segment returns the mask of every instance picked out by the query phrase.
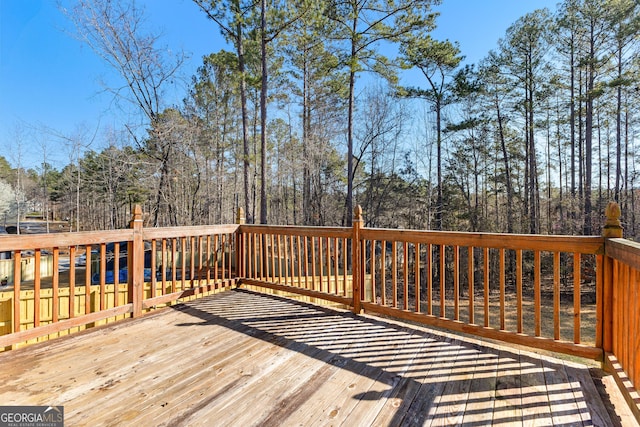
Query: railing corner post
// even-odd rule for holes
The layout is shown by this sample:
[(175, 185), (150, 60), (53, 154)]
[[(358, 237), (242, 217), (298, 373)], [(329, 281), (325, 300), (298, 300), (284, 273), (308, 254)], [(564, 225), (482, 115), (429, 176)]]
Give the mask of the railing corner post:
[(363, 224), (362, 209), (360, 205), (357, 205), (354, 210), (352, 245), (352, 272), (353, 294), (353, 309), (354, 313), (359, 314), (362, 312), (362, 304), (363, 276), (361, 273), (361, 267), (362, 263), (361, 256), (361, 241), (360, 234)]
[(601, 309), (599, 310), (601, 314), (601, 343), (603, 351), (609, 353), (613, 351), (614, 295), (615, 291), (614, 286), (614, 265), (613, 261), (606, 253), (607, 238), (623, 238), (623, 228), (620, 222), (621, 211), (618, 203), (610, 201), (605, 211), (606, 219), (602, 234), (605, 239), (605, 252), (603, 256), (601, 277), (602, 285), (602, 289), (598, 296), (601, 297)]
[(140, 205), (135, 205), (130, 227), (133, 231), (133, 240), (129, 243), (128, 254), (128, 297), (129, 303), (132, 303), (133, 308), (132, 317), (138, 317), (142, 315), (142, 303), (144, 296), (144, 252), (143, 229), (143, 213)]

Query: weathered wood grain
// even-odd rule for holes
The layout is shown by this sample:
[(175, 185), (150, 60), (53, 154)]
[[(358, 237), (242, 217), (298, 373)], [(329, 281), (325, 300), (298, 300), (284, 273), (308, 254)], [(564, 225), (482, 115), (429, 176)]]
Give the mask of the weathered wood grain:
[[(623, 402), (616, 388), (598, 389), (587, 367), (553, 358), (393, 321), (326, 308), (273, 296), (239, 290), (224, 292), (81, 333), (1, 354), (0, 400), (6, 405), (64, 405), (67, 425), (79, 426), (152, 426), (167, 425), (212, 426), (373, 425), (377, 426), (448, 425), (615, 425), (621, 420), (633, 426), (634, 418), (623, 412), (611, 418), (606, 408), (612, 402)], [(610, 377), (598, 370), (601, 383)], [(603, 403), (602, 393), (610, 403)]]

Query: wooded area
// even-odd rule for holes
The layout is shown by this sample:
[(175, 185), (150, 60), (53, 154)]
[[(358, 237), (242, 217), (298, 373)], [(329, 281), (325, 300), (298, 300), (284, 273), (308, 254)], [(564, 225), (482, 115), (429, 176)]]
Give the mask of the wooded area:
[[(350, 225), (353, 204), (363, 205), (367, 226), (379, 227), (550, 234), (598, 234), (605, 205), (612, 199), (621, 203), (626, 238), (638, 235), (638, 166), (635, 137), (640, 127), (637, 99), (640, 82), (638, 46), (640, 7), (635, 0), (564, 0), (556, 10), (537, 10), (515, 21), (494, 49), (479, 64), (465, 65), (457, 43), (432, 39), (429, 34), (438, 21), (428, 0), (299, 2), (200, 0), (175, 7), (199, 7), (226, 38), (230, 47), (205, 57), (181, 105), (165, 105), (164, 86), (181, 66), (184, 56), (164, 49), (158, 36), (144, 28), (144, 11), (128, 1), (81, 0), (73, 10), (66, 11), (78, 28), (78, 36), (121, 75), (126, 89), (113, 89), (114, 95), (133, 102), (147, 119), (144, 133), (126, 123), (99, 137), (88, 132), (64, 136), (70, 163), (59, 171), (51, 167), (44, 150), (40, 169), (26, 170), (19, 161), (0, 161), (0, 178), (13, 187), (13, 209), (19, 213), (42, 211), (58, 219), (67, 219), (72, 230), (121, 228), (127, 225), (134, 203), (142, 204), (150, 226), (231, 223), (237, 206), (246, 209), (248, 222), (306, 225)], [(105, 149), (86, 149), (92, 140), (103, 137)], [(411, 86), (403, 83), (410, 74)]]

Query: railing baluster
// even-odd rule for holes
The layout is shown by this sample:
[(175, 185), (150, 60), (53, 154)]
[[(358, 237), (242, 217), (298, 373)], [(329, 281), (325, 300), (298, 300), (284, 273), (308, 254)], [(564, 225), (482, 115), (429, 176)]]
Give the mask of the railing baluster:
[(625, 279), (623, 283), (626, 284), (622, 288), (620, 306), (621, 319), (620, 323), (621, 327), (620, 331), (624, 331), (624, 333), (620, 333), (621, 360), (623, 365), (629, 367), (630, 363), (629, 346), (629, 340), (623, 338), (629, 331), (629, 317), (626, 315), (629, 311), (629, 300), (631, 296), (631, 289), (635, 284), (633, 279), (635, 278), (635, 273), (630, 266), (625, 265)]
[[(302, 236), (297, 236), (297, 255), (298, 275), (297, 273), (298, 281), (298, 286), (301, 288), (306, 288), (306, 271), (305, 274), (305, 281), (303, 286), (303, 266), (302, 243)], [(306, 259), (306, 255), (304, 258)], [(336, 285), (337, 287), (337, 280)]]
[(182, 236), (181, 241), (181, 249), (182, 253), (181, 262), (181, 268), (182, 272), (181, 279), (181, 290), (185, 290), (186, 286), (187, 276), (186, 277), (187, 269), (186, 258), (189, 253), (189, 249), (187, 246), (187, 238)]
[(579, 344), (581, 341), (581, 278), (580, 270), (581, 262), (581, 253), (574, 253), (573, 266), (573, 283), (574, 291), (573, 296), (574, 302), (573, 306), (574, 312), (574, 343)]
[(458, 245), (454, 245), (452, 249), (453, 249), (453, 257), (454, 275), (453, 279), (454, 285), (454, 320), (459, 321), (460, 317), (460, 259), (460, 248)]
[[(540, 251), (535, 250), (534, 253), (534, 319), (535, 326), (534, 328), (535, 336), (541, 336), (541, 258)], [(554, 266), (554, 273), (555, 271), (555, 264)]]
[[(114, 248), (114, 287), (119, 287), (119, 281), (120, 259), (120, 245), (115, 243)], [(101, 261), (101, 265), (105, 265), (106, 269), (106, 244), (105, 245), (105, 254), (103, 257), (101, 254), (101, 259), (105, 261)], [(105, 274), (106, 277), (106, 271)]]
[(394, 240), (392, 243), (392, 288), (393, 304), (393, 308), (398, 308), (397, 287), (397, 242)]
[(310, 289), (309, 280), (309, 240), (307, 236), (304, 236), (303, 242), (304, 250), (304, 261), (305, 283), (305, 289)]
[[(106, 307), (105, 294), (106, 296), (106, 262), (102, 262), (100, 265), (99, 280), (99, 300), (100, 310), (104, 310)], [(106, 244), (102, 243), (100, 246), (100, 252), (104, 255), (103, 259), (106, 258)], [(91, 262), (91, 252), (87, 252), (89, 253), (85, 253), (86, 263), (88, 266)], [(114, 270), (114, 289), (115, 287), (115, 274)], [(119, 243), (113, 246), (119, 247)], [(89, 280), (91, 281), (91, 277)], [(89, 274), (86, 275), (89, 276)]]
[(290, 267), (291, 285), (294, 286), (298, 286), (298, 285), (295, 281), (296, 276), (295, 269), (295, 262), (294, 241), (294, 235), (291, 235), (289, 240), (290, 258)]
[(553, 280), (554, 292), (554, 339), (560, 340), (560, 253), (556, 251), (553, 254), (554, 276)]
[(282, 274), (282, 255), (281, 240), (282, 236), (278, 233), (277, 240), (277, 256), (278, 264), (277, 262), (278, 278), (278, 283), (282, 284), (283, 283)]
[(152, 298), (156, 297), (157, 291), (156, 286), (157, 288), (156, 267), (156, 254), (157, 254), (156, 250), (157, 248), (155, 239), (152, 239), (151, 242), (150, 258), (151, 263), (150, 267), (151, 271), (151, 296)]
[(339, 293), (339, 288), (338, 284), (339, 280), (339, 264), (338, 262), (339, 258), (339, 254), (338, 247), (339, 243), (338, 238), (334, 238), (333, 240), (334, 250), (333, 261), (334, 259), (334, 280), (335, 294), (338, 295)]
[(372, 301), (375, 302), (377, 301), (376, 281), (375, 276), (375, 240), (371, 240), (370, 249), (371, 253), (370, 262), (371, 286), (372, 292)]
[[(89, 314), (91, 311), (91, 275), (92, 277), (91, 263), (87, 262), (86, 264), (85, 285), (85, 314)], [(85, 254), (91, 254), (91, 245), (87, 245), (85, 248)]]
[(13, 315), (14, 313), (13, 330), (15, 332), (20, 332), (21, 328), (22, 311), (21, 308), (21, 294), (20, 290), (21, 286), (21, 250), (15, 250), (13, 255), (14, 257), (14, 275), (13, 279), (14, 283), (14, 296), (13, 298), (14, 302), (14, 306)]
[(386, 244), (386, 240), (381, 240), (381, 272), (380, 276), (381, 298), (381, 303), (384, 307), (387, 305), (386, 298)]
[(34, 252), (34, 320), (34, 327), (40, 326), (40, 315), (41, 317), (40, 308), (41, 281), (40, 275), (41, 263), (41, 248), (36, 248)]
[[(211, 267), (212, 253), (211, 243), (212, 239), (210, 234), (207, 234), (206, 239), (206, 264), (205, 262), (206, 268), (206, 282), (208, 286), (208, 290), (212, 289), (211, 288), (211, 273), (212, 265)], [(214, 284), (214, 288), (217, 289), (217, 285)]]
[(295, 265), (293, 247), (294, 247), (293, 243), (294, 235), (286, 235), (285, 238), (286, 252), (287, 254), (285, 258), (286, 265), (285, 270), (286, 271), (290, 287), (291, 286), (295, 286), (295, 274), (293, 266)]
[(233, 273), (234, 247), (233, 249), (234, 241), (233, 234), (226, 234), (226, 238), (228, 250), (228, 255), (226, 256), (227, 262), (227, 279), (232, 281), (233, 277)]
[(499, 281), (500, 283), (500, 297), (499, 295), (500, 303), (499, 301), (500, 309), (500, 330), (506, 330), (505, 321), (505, 310), (506, 276), (505, 248), (500, 248), (499, 253), (500, 275)]
[[(343, 295), (346, 296), (348, 295), (347, 287), (348, 267), (347, 261), (348, 251), (348, 240), (345, 238), (343, 238), (342, 246), (343, 262)], [(353, 285), (352, 283), (352, 287), (353, 289)]]
[(409, 291), (408, 274), (408, 269), (409, 271), (408, 264), (409, 259), (408, 246), (408, 242), (404, 240), (403, 245), (403, 260), (402, 264), (403, 272), (403, 309), (407, 311), (409, 307), (408, 298)]
[[(202, 236), (191, 236), (191, 289), (198, 289), (202, 286), (203, 276), (202, 278), (203, 268), (202, 263), (203, 257), (202, 257), (204, 248), (202, 242)], [(197, 293), (201, 293), (198, 290)]]
[(272, 234), (270, 235), (271, 247), (270, 253), (271, 257), (271, 281), (275, 283), (276, 281), (276, 261), (277, 259), (276, 254), (277, 242), (276, 235)]
[(325, 246), (326, 254), (326, 265), (327, 269), (326, 273), (327, 281), (327, 288), (326, 292), (331, 294), (331, 282), (330, 284), (331, 276), (331, 252), (330, 241), (329, 237), (326, 237), (325, 242), (326, 248)]
[(172, 238), (171, 241), (171, 247), (172, 255), (171, 259), (172, 269), (171, 267), (172, 275), (172, 292), (176, 292), (177, 290), (177, 261), (176, 257), (177, 253), (177, 238)]
[(523, 328), (523, 319), (522, 300), (523, 294), (522, 290), (523, 282), (523, 268), (522, 263), (523, 253), (520, 249), (516, 251), (516, 300), (517, 332), (522, 334)]
[(56, 324), (59, 320), (60, 303), (59, 298), (60, 298), (59, 291), (59, 248), (54, 246), (53, 251), (53, 267), (52, 290), (52, 322)]
[[(75, 317), (75, 280), (76, 276), (75, 261), (75, 254), (76, 250), (75, 246), (70, 246), (69, 251), (70, 264), (69, 269), (69, 314), (68, 318), (71, 319)], [(91, 261), (87, 261), (88, 264)]]
[(312, 290), (317, 290), (316, 283), (316, 256), (315, 241), (315, 237), (311, 237), (310, 243), (311, 247), (311, 254), (312, 276)]
[(490, 275), (489, 266), (489, 248), (484, 246), (483, 251), (483, 263), (484, 285), (484, 326), (489, 328), (490, 324), (489, 301), (490, 288), (489, 287), (489, 273)]
[(474, 248), (470, 246), (468, 249), (468, 299), (469, 309), (468, 320), (469, 324), (475, 324), (474, 313), (474, 252)]
[[(222, 233), (221, 236), (221, 273), (222, 277), (221, 278), (222, 282), (226, 282), (231, 276), (230, 269), (226, 265), (225, 261), (227, 257), (226, 256), (226, 252), (228, 245), (226, 234)], [(254, 236), (254, 245), (255, 243), (255, 234)], [(230, 255), (228, 259), (231, 259)]]
[(440, 279), (440, 318), (446, 318), (446, 291), (445, 287), (446, 273), (446, 262), (445, 245), (440, 245), (439, 249)]
[(322, 292), (324, 288), (324, 275), (323, 268), (324, 270), (323, 259), (323, 239), (322, 237), (318, 237), (318, 257), (319, 275), (320, 289), (318, 289)]
[[(214, 272), (214, 278), (217, 282), (220, 280), (218, 276), (219, 276), (219, 271), (218, 264), (220, 259), (218, 255), (219, 251), (220, 251), (219, 247), (219, 243), (220, 235), (216, 233), (213, 237), (213, 260), (214, 266), (213, 264)], [(245, 260), (241, 260), (242, 263)]]
[(427, 283), (426, 281), (427, 291), (427, 315), (433, 315), (433, 245), (429, 243), (427, 246), (427, 256), (425, 270), (426, 268), (426, 275)]
[(415, 289), (415, 312), (419, 313), (421, 309), (420, 301), (421, 297), (420, 290), (421, 292), (420, 273), (421, 268), (420, 257), (420, 243), (414, 243), (415, 255), (414, 275)]

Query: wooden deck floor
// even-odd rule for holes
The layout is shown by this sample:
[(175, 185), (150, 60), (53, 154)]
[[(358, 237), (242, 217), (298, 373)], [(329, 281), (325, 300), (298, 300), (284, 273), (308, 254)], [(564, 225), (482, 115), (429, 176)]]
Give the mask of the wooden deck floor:
[[(400, 324), (245, 291), (229, 291), (151, 314), (143, 318), (122, 322), (69, 337), (1, 354), (0, 405), (64, 405), (66, 425), (161, 426), (314, 426), (513, 425), (603, 426), (636, 425), (611, 387), (603, 387), (610, 379), (592, 368), (570, 362)], [(609, 415), (614, 405), (616, 414)]]

